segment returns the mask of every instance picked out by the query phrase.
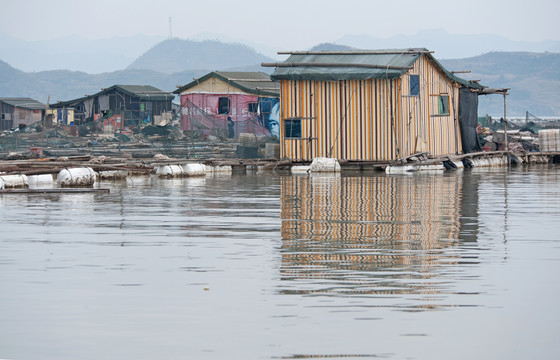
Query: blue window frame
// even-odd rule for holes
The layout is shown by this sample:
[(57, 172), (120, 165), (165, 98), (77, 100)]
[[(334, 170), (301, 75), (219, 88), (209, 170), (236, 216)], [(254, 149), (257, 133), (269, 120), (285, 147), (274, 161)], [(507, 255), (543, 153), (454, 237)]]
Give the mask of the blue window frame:
[(301, 124), (301, 119), (286, 119), (288, 120), (284, 120), (284, 136), (287, 138), (300, 138), (302, 137)]
[(419, 75), (410, 75), (409, 78), (410, 88), (409, 95), (414, 96), (419, 96), (420, 85), (419, 80)]
[(445, 95), (441, 95), (439, 96), (438, 97), (438, 114), (441, 115), (449, 115), (449, 96)]

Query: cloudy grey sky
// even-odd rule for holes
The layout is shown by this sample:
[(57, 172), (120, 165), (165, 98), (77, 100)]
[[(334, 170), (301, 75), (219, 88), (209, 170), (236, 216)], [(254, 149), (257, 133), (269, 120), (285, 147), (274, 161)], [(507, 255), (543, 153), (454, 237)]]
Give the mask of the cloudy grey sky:
[(0, 0), (1, 15), (0, 32), (29, 41), (51, 39), (71, 35), (94, 39), (140, 34), (169, 36), (169, 17), (172, 17), (172, 32), (174, 37), (189, 39), (202, 32), (224, 34), (231, 38), (263, 43), (283, 49), (304, 48), (323, 42), (331, 42), (347, 34), (365, 34), (376, 37), (385, 38), (399, 34), (412, 35), (423, 29), (443, 29), (452, 34), (493, 34), (503, 36), (512, 40), (536, 42), (547, 40), (560, 40), (560, 2), (555, 0), (471, 0), (467, 1), (441, 0), (369, 0), (282, 0), (278, 1), (250, 0), (233, 1), (229, 0), (102, 0), (88, 1), (66, 0)]

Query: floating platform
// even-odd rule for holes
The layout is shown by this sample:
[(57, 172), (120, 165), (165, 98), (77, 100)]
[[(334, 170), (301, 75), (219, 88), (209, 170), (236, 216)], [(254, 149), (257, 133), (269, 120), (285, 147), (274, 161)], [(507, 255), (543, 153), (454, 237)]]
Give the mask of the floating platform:
[(40, 189), (29, 189), (6, 189), (0, 190), (0, 194), (36, 194), (59, 193), (108, 193), (111, 191), (108, 189), (102, 189), (80, 188), (62, 188)]

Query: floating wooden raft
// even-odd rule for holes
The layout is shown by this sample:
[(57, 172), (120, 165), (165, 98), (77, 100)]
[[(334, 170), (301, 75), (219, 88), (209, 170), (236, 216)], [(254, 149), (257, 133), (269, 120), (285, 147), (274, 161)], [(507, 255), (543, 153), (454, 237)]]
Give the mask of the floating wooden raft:
[(58, 193), (108, 193), (111, 191), (108, 189), (102, 189), (80, 188), (53, 188), (51, 189), (6, 189), (0, 190), (0, 194), (29, 194)]

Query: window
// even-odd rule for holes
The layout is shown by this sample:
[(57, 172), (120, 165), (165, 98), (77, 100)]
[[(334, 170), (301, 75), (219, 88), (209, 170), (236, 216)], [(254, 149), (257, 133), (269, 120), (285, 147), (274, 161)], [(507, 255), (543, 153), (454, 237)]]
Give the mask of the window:
[(445, 95), (441, 95), (439, 96), (438, 97), (438, 114), (441, 115), (449, 115), (449, 96)]
[(284, 121), (284, 134), (286, 138), (300, 138), (302, 137), (301, 126), (301, 119), (290, 119)]
[(227, 97), (219, 97), (218, 102), (218, 114), (228, 114), (230, 111), (230, 99)]
[(410, 90), (409, 95), (414, 96), (419, 96), (420, 85), (419, 80), (419, 75), (410, 75), (409, 78), (410, 86)]
[(258, 104), (257, 102), (253, 102), (248, 104), (248, 112), (251, 113), (257, 113), (258, 111)]

